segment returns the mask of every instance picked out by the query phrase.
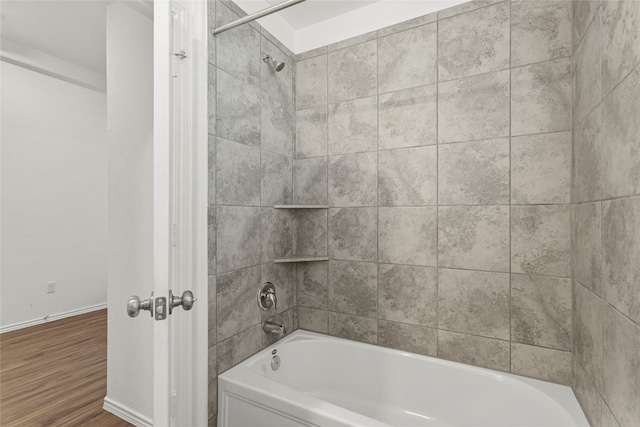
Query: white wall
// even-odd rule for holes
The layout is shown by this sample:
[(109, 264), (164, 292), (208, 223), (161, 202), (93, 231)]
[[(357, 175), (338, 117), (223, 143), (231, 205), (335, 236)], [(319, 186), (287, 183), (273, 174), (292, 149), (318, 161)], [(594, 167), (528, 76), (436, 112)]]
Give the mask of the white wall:
[(142, 299), (148, 298), (153, 288), (153, 21), (120, 1), (107, 6), (107, 70), (108, 174), (109, 183), (108, 198), (109, 219), (108, 224), (108, 360), (106, 409), (140, 425), (148, 423), (153, 414), (153, 322), (148, 311), (143, 311), (137, 318), (129, 318), (126, 313), (126, 302), (131, 295), (137, 295)]
[[(106, 119), (106, 94), (76, 85), (1, 61), (0, 115), (1, 167), (1, 228), (0, 329), (4, 331), (39, 322), (47, 316), (54, 316), (106, 303), (107, 296), (106, 267), (107, 208)], [(50, 281), (56, 281), (56, 293), (47, 294), (45, 284)]]

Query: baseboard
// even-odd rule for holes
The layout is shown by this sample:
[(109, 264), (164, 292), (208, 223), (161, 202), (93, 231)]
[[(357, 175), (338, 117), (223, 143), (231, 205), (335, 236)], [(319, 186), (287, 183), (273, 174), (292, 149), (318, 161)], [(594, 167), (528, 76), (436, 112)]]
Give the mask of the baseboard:
[(47, 316), (44, 318), (30, 320), (0, 327), (0, 334), (46, 323), (58, 320), (99, 310), (107, 308), (107, 304), (105, 303), (73, 310), (57, 314)]
[(153, 423), (151, 419), (120, 403), (113, 401), (107, 395), (104, 399), (103, 409), (138, 427), (153, 427)]

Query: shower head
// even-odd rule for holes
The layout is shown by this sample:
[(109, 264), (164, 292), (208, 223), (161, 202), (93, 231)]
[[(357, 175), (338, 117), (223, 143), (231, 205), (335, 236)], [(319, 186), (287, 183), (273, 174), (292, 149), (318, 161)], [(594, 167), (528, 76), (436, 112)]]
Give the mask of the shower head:
[(279, 62), (277, 61), (269, 55), (265, 55), (263, 58), (263, 62), (270, 64), (274, 69), (277, 72), (281, 71), (284, 68), (285, 64), (284, 62)]

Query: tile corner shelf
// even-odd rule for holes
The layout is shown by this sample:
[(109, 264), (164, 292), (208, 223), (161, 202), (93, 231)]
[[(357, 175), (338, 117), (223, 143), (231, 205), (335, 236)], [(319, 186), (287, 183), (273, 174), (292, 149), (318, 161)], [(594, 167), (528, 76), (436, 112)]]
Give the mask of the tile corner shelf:
[(307, 262), (328, 261), (329, 260), (328, 256), (293, 256), (289, 257), (278, 258), (273, 261), (276, 263), (288, 263), (303, 262)]
[(275, 205), (274, 208), (277, 209), (327, 209), (330, 207), (327, 205)]

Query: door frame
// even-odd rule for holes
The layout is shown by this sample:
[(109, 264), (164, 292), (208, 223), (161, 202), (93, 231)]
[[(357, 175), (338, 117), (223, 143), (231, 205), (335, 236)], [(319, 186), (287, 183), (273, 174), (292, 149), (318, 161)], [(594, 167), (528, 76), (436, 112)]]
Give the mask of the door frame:
[[(207, 5), (205, 0), (155, 0), (154, 5), (154, 82), (154, 110), (154, 289), (156, 297), (167, 296), (169, 288), (178, 296), (185, 290), (192, 290), (197, 301), (190, 313), (178, 308), (164, 321), (154, 321), (154, 426), (189, 425), (208, 425), (208, 266), (207, 240), (208, 160), (207, 91), (202, 89), (207, 88)], [(178, 62), (169, 48), (173, 43), (173, 25), (177, 22), (172, 18), (177, 14), (181, 15), (179, 30), (185, 43), (186, 60)], [(177, 97), (171, 81), (176, 63), (180, 70), (181, 80)]]

